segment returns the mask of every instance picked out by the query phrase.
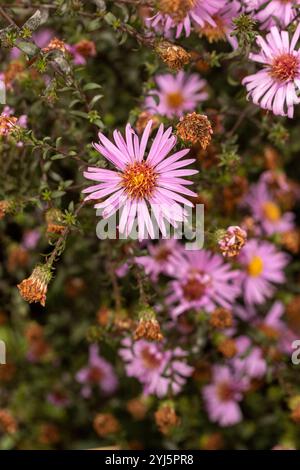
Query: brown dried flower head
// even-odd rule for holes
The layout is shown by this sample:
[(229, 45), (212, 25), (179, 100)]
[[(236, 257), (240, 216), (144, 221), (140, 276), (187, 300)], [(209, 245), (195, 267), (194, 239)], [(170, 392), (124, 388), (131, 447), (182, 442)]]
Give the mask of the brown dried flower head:
[(39, 439), (40, 443), (47, 445), (55, 444), (59, 442), (60, 440), (60, 434), (59, 430), (57, 426), (51, 423), (46, 423), (41, 426), (39, 434)]
[(299, 253), (300, 247), (300, 231), (295, 229), (282, 233), (281, 236), (281, 242), (284, 247), (292, 253), (295, 254)]
[(120, 425), (118, 420), (110, 413), (100, 413), (95, 416), (93, 423), (94, 430), (95, 430), (97, 434), (101, 437), (105, 437), (112, 434), (116, 434), (120, 429)]
[(2, 431), (8, 434), (14, 434), (16, 433), (18, 428), (17, 423), (15, 419), (12, 415), (10, 411), (6, 409), (0, 409), (0, 431)]
[(134, 419), (139, 420), (143, 420), (145, 417), (148, 410), (148, 407), (147, 402), (145, 397), (141, 396), (142, 397), (137, 397), (132, 399), (127, 402), (126, 407), (128, 412), (132, 415)]
[(233, 316), (231, 312), (229, 310), (222, 307), (217, 307), (212, 313), (210, 318), (210, 322), (211, 326), (218, 329), (222, 329), (229, 328), (232, 326), (233, 322)]
[(45, 217), (47, 224), (47, 230), (46, 228), (47, 233), (60, 234), (64, 231), (65, 227), (63, 223), (63, 212), (56, 208), (52, 208), (47, 211)]
[(155, 49), (156, 52), (164, 63), (170, 68), (174, 70), (179, 70), (189, 63), (191, 59), (191, 55), (183, 48), (168, 41), (161, 41), (156, 44)]
[(85, 58), (92, 57), (96, 56), (97, 50), (96, 52), (96, 47), (94, 42), (86, 39), (83, 39), (79, 41), (75, 46), (76, 51)]
[(185, 143), (196, 144), (200, 144), (203, 149), (206, 149), (210, 143), (213, 132), (210, 121), (208, 120), (207, 116), (198, 114), (194, 112), (183, 117), (176, 126), (177, 130), (177, 134)]
[(168, 15), (172, 17), (173, 21), (178, 22), (178, 23), (184, 20), (184, 19), (189, 12), (196, 4), (196, 0), (159, 0), (157, 6), (160, 12)]
[(231, 358), (235, 356), (237, 353), (237, 347), (235, 342), (234, 339), (228, 338), (224, 339), (218, 344), (218, 351), (221, 352), (222, 355), (227, 358)]
[(247, 232), (238, 226), (231, 226), (227, 228), (226, 232), (221, 235), (218, 241), (219, 247), (224, 257), (234, 257), (238, 255), (243, 247), (246, 243), (247, 239)]
[(12, 116), (7, 116), (4, 115), (0, 116), (0, 136), (6, 136), (10, 134), (14, 129), (14, 128), (16, 125), (18, 120), (16, 117)]
[(9, 272), (13, 272), (19, 267), (23, 268), (27, 266), (29, 261), (29, 253), (22, 245), (14, 244), (9, 247), (9, 250), (7, 264), (7, 268)]
[(162, 341), (163, 339), (163, 335), (162, 335), (159, 323), (155, 318), (141, 318), (134, 333), (134, 339), (136, 340), (143, 339), (141, 338), (151, 341)]
[(206, 450), (218, 450), (222, 449), (224, 445), (224, 441), (221, 433), (215, 432), (215, 433), (203, 435), (200, 440), (200, 445), (201, 449)]
[(6, 214), (10, 213), (10, 212), (12, 208), (12, 202), (8, 200), (4, 200), (0, 201), (0, 220), (3, 219)]
[(55, 37), (49, 42), (48, 46), (43, 48), (42, 51), (46, 53), (47, 53), (53, 50), (59, 50), (63, 52), (66, 52), (67, 48), (66, 49), (66, 44), (61, 40)]
[(174, 427), (178, 426), (180, 422), (180, 418), (177, 415), (174, 408), (173, 404), (165, 403), (155, 412), (155, 421), (161, 433), (165, 435), (168, 435)]
[(48, 265), (37, 265), (34, 269), (30, 277), (24, 280), (17, 286), (23, 299), (31, 303), (35, 302), (39, 303), (43, 306), (45, 306), (47, 289), (49, 283), (51, 279), (51, 271)]

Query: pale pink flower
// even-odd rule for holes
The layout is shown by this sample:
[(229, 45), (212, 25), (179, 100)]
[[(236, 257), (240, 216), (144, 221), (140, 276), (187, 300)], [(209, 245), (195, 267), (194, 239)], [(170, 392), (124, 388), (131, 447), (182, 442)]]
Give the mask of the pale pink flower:
[(174, 267), (174, 280), (169, 283), (168, 295), (166, 301), (171, 310), (171, 316), (176, 317), (189, 309), (203, 309), (209, 312), (213, 311), (217, 306), (221, 306), (225, 308), (230, 308), (237, 297), (240, 293), (240, 272), (232, 270), (230, 264), (225, 262), (222, 256), (205, 250), (193, 251), (184, 250), (184, 252), (175, 254), (172, 259)]
[(264, 68), (254, 74), (245, 77), (242, 83), (247, 87), (248, 95), (254, 103), (264, 109), (272, 111), (276, 115), (288, 116), (292, 118), (294, 114), (294, 105), (299, 104), (300, 100), (296, 93), (300, 88), (300, 60), (299, 49), (296, 49), (296, 44), (299, 38), (300, 32), (300, 23), (290, 41), (288, 31), (279, 31), (277, 27), (272, 27), (265, 40), (262, 36), (258, 36), (256, 40), (258, 45), (261, 49), (259, 53), (251, 53), (249, 57), (253, 61), (264, 64)]
[(212, 383), (203, 387), (203, 396), (205, 404), (210, 420), (217, 423), (223, 427), (231, 426), (242, 421), (242, 415), (239, 403), (243, 397), (243, 392), (247, 390), (249, 383), (248, 379), (232, 372), (231, 367), (215, 365), (213, 368), (213, 378)]
[(176, 117), (182, 117), (185, 113), (195, 110), (198, 103), (202, 102), (208, 98), (208, 93), (203, 89), (208, 85), (206, 81), (202, 79), (196, 74), (190, 74), (180, 71), (176, 75), (168, 74), (160, 75), (156, 76), (155, 80), (158, 88), (150, 91), (148, 96), (146, 98), (144, 108), (152, 114), (158, 114), (169, 118)]
[(140, 265), (144, 267), (146, 274), (150, 276), (151, 280), (155, 282), (158, 278), (159, 274), (163, 274), (171, 276), (174, 274), (174, 264), (170, 262), (172, 256), (175, 252), (179, 253), (178, 252), (183, 249), (182, 247), (176, 239), (171, 239), (167, 240), (163, 240), (155, 245), (150, 243), (147, 247), (149, 255), (141, 256), (135, 258), (135, 262)]
[(125, 338), (122, 342), (122, 347), (119, 352), (126, 365), (126, 372), (129, 377), (134, 377), (142, 383), (144, 387), (143, 391), (144, 395), (154, 394), (161, 398), (167, 395), (170, 390), (174, 394), (178, 394), (182, 389), (185, 384), (187, 379), (193, 372), (193, 368), (188, 365), (186, 361), (186, 353), (179, 347), (172, 349), (165, 349), (161, 344), (140, 340), (133, 342), (130, 338)]
[(257, 346), (253, 346), (251, 340), (246, 336), (242, 336), (235, 338), (235, 342), (237, 349), (237, 354), (230, 361), (230, 363), (236, 372), (251, 379), (253, 378), (258, 379), (262, 378), (266, 374), (267, 370), (267, 364), (263, 356), (263, 353), (261, 348)]
[[(165, 221), (177, 228), (178, 222), (183, 222), (186, 217), (183, 205), (193, 207), (193, 203), (184, 196), (193, 196), (197, 195), (185, 187), (193, 183), (182, 177), (192, 175), (199, 172), (196, 170), (183, 168), (194, 162), (194, 159), (181, 159), (188, 153), (190, 149), (183, 149), (166, 158), (176, 144), (176, 137), (172, 135), (172, 127), (164, 131), (163, 124), (159, 128), (145, 159), (145, 153), (151, 130), (152, 120), (147, 125), (140, 140), (129, 123), (126, 127), (126, 141), (118, 130), (114, 131), (114, 143), (107, 139), (100, 131), (99, 136), (100, 143), (94, 144), (95, 149), (114, 165), (117, 171), (94, 167), (90, 167), (83, 173), (86, 178), (99, 183), (85, 189), (84, 193), (90, 193), (86, 200), (106, 199), (104, 201), (96, 204), (95, 208), (103, 210), (102, 216), (107, 219), (122, 208), (119, 225), (119, 231), (127, 236), (131, 233), (134, 223), (138, 223), (138, 236), (140, 240), (147, 238), (149, 233), (151, 238), (155, 238), (156, 224), (164, 237), (167, 233)], [(149, 212), (149, 207), (151, 211), (151, 218)]]
[(112, 365), (99, 355), (99, 351), (98, 346), (94, 344), (90, 346), (89, 355), (89, 360), (88, 365), (78, 371), (76, 375), (76, 379), (83, 387), (81, 392), (83, 396), (87, 398), (91, 395), (93, 386), (97, 386), (104, 394), (109, 394), (113, 393), (116, 389), (118, 384), (118, 380), (113, 368)]
[(285, 278), (284, 269), (289, 261), (289, 257), (286, 253), (278, 252), (273, 244), (269, 242), (252, 239), (244, 247), (239, 257), (239, 261), (244, 268), (244, 272), (240, 275), (243, 281), (242, 290), (245, 302), (251, 304), (262, 304), (266, 299), (271, 297), (275, 291), (275, 284), (281, 284), (285, 282)]
[(291, 212), (282, 213), (280, 207), (276, 202), (267, 185), (263, 180), (251, 185), (249, 192), (245, 199), (244, 204), (251, 210), (251, 214), (255, 221), (259, 223), (263, 234), (270, 235), (277, 233), (283, 233), (293, 229), (294, 227), (294, 214)]
[[(268, 0), (270, 1), (262, 0), (243, 0), (247, 12), (251, 13), (256, 20), (260, 23), (263, 29), (268, 29), (272, 26), (279, 24), (284, 27), (289, 25), (296, 15), (298, 11), (297, 5), (300, 5), (300, 0)], [(257, 10), (255, 14), (253, 14), (255, 9)]]

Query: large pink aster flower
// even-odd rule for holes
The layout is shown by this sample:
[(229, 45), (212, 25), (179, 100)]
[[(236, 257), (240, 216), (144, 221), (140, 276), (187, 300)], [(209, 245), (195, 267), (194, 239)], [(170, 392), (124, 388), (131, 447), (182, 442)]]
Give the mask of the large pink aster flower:
[(299, 49), (295, 49), (300, 33), (300, 24), (299, 24), (291, 40), (287, 31), (279, 31), (277, 27), (272, 27), (265, 40), (261, 35), (257, 37), (256, 41), (261, 50), (258, 54), (251, 53), (249, 57), (253, 61), (265, 64), (264, 68), (255, 74), (245, 77), (242, 83), (246, 86), (248, 93), (248, 97), (251, 97), (254, 103), (265, 109), (272, 111), (276, 115), (288, 116), (292, 119), (294, 112), (294, 105), (299, 104), (300, 99), (297, 95), (296, 91), (300, 89), (300, 58)]
[[(158, 75), (155, 79), (158, 89), (151, 90), (145, 101), (145, 109), (149, 110), (152, 114), (157, 114), (171, 118), (176, 116), (181, 117), (184, 113), (195, 110), (198, 103), (203, 101), (208, 98), (208, 93), (203, 90), (208, 83), (196, 74), (188, 74), (182, 71), (181, 71), (174, 75), (170, 74)], [(158, 104), (154, 97), (154, 96), (158, 99)]]
[(294, 229), (294, 214), (291, 212), (282, 213), (279, 206), (270, 192), (266, 183), (262, 180), (255, 184), (251, 185), (250, 190), (245, 199), (245, 204), (251, 211), (253, 217), (261, 226), (263, 233), (267, 235), (271, 235), (275, 233), (282, 233)]
[(273, 244), (265, 241), (260, 241), (253, 239), (247, 242), (240, 255), (239, 260), (244, 267), (244, 272), (242, 276), (243, 280), (243, 294), (245, 302), (251, 304), (262, 304), (266, 299), (271, 297), (275, 290), (274, 284), (282, 284), (285, 280), (285, 276), (283, 271), (289, 260), (289, 256), (284, 253), (278, 252)]
[(242, 415), (239, 403), (243, 397), (243, 392), (246, 391), (249, 385), (249, 381), (245, 377), (241, 378), (239, 374), (235, 374), (228, 366), (213, 366), (213, 379), (212, 383), (203, 387), (203, 396), (205, 404), (210, 420), (217, 423), (223, 427), (230, 426), (239, 423), (242, 419)]
[(112, 365), (99, 355), (98, 345), (91, 345), (89, 352), (89, 364), (77, 372), (76, 376), (76, 380), (83, 385), (82, 391), (82, 395), (87, 398), (91, 395), (93, 385), (94, 386), (98, 386), (101, 391), (106, 394), (111, 394), (117, 389), (118, 381), (112, 366)]
[(172, 316), (175, 317), (190, 309), (204, 309), (210, 313), (217, 306), (229, 308), (240, 293), (239, 271), (232, 271), (229, 263), (224, 262), (223, 258), (219, 255), (203, 250), (198, 251), (185, 251), (174, 256), (172, 262), (174, 265), (174, 272), (173, 277), (177, 278), (169, 283), (169, 294), (166, 300), (170, 307)]
[(178, 38), (184, 30), (185, 36), (189, 36), (192, 28), (192, 24), (202, 26), (206, 23), (210, 24), (214, 27), (216, 24), (212, 17), (226, 2), (226, 0), (161, 0), (158, 3), (158, 12), (153, 17), (145, 19), (147, 26), (152, 28), (168, 37), (175, 31), (175, 37)]
[(167, 395), (170, 390), (174, 394), (178, 394), (181, 390), (185, 383), (187, 378), (192, 375), (194, 369), (186, 363), (186, 354), (181, 348), (177, 347), (173, 350), (164, 350), (162, 344), (153, 343), (143, 340), (139, 340), (133, 343), (130, 338), (125, 338), (122, 342), (122, 348), (119, 353), (126, 364), (126, 372), (129, 377), (134, 377), (140, 381), (144, 386), (144, 395), (154, 394), (161, 398)]
[(258, 11), (253, 15), (255, 19), (261, 23), (261, 28), (268, 29), (272, 26), (279, 24), (284, 27), (290, 24), (290, 23), (295, 17), (297, 13), (297, 9), (296, 6), (300, 4), (300, 0), (268, 0), (270, 1), (262, 0), (244, 0), (244, 3), (247, 9), (245, 10), (252, 14), (254, 9)]
[[(120, 232), (129, 235), (136, 220), (138, 224), (138, 233), (139, 239), (145, 239), (149, 233), (151, 238), (155, 238), (154, 222), (157, 224), (162, 234), (166, 235), (165, 219), (174, 226), (185, 220), (185, 213), (182, 204), (193, 207), (192, 203), (182, 195), (193, 196), (197, 195), (185, 187), (193, 183), (181, 177), (196, 174), (198, 170), (184, 169), (195, 160), (193, 159), (181, 159), (188, 153), (190, 149), (183, 149), (166, 158), (176, 144), (176, 137), (172, 135), (171, 127), (164, 132), (163, 124), (159, 128), (146, 158), (145, 154), (152, 124), (151, 120), (147, 125), (140, 140), (129, 124), (126, 128), (126, 141), (118, 130), (114, 131), (114, 143), (109, 140), (100, 132), (99, 137), (100, 143), (94, 144), (95, 149), (114, 165), (117, 171), (90, 167), (83, 175), (88, 179), (98, 181), (96, 185), (86, 188), (84, 193), (90, 193), (86, 200), (97, 199), (108, 197), (105, 201), (96, 204), (95, 208), (103, 209), (103, 217), (108, 218), (122, 208), (119, 226)], [(150, 218), (149, 207), (152, 212)]]

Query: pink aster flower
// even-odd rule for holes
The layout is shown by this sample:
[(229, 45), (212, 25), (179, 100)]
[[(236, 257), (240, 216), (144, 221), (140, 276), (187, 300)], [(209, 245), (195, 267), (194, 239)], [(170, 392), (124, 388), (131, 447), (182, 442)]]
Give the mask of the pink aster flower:
[(213, 366), (213, 379), (212, 383), (203, 387), (203, 396), (205, 404), (210, 420), (217, 423), (222, 427), (231, 426), (242, 421), (242, 415), (239, 403), (243, 397), (243, 392), (248, 389), (249, 383), (245, 377), (242, 378), (236, 374), (227, 366)]
[[(159, 128), (146, 158), (145, 154), (152, 124), (151, 120), (147, 125), (140, 140), (129, 123), (126, 127), (126, 141), (118, 130), (114, 131), (114, 143), (109, 140), (100, 132), (99, 137), (100, 143), (94, 144), (95, 149), (114, 165), (117, 171), (91, 167), (83, 175), (88, 179), (98, 181), (96, 185), (86, 188), (84, 193), (90, 193), (86, 200), (106, 198), (103, 202), (97, 203), (95, 207), (103, 210), (102, 216), (107, 219), (122, 208), (118, 230), (128, 236), (131, 232), (135, 221), (138, 225), (138, 236), (140, 240), (147, 238), (148, 234), (155, 239), (156, 224), (165, 237), (167, 232), (165, 220), (175, 227), (184, 221), (186, 216), (182, 204), (193, 207), (193, 203), (183, 196), (195, 196), (194, 192), (185, 187), (193, 183), (182, 177), (198, 173), (198, 171), (184, 168), (192, 163), (194, 159), (181, 159), (188, 153), (190, 149), (183, 149), (166, 158), (176, 144), (176, 137), (172, 135), (172, 127), (165, 131), (163, 124)], [(149, 207), (151, 211), (151, 218), (149, 212)]]
[(279, 350), (285, 354), (289, 355), (293, 352), (292, 344), (294, 340), (298, 339), (298, 335), (291, 330), (284, 321), (282, 317), (283, 317), (285, 312), (285, 308), (281, 301), (276, 301), (272, 306), (264, 319), (257, 319), (256, 323), (262, 330), (270, 333), (272, 337), (276, 339), (278, 343)]
[(136, 263), (144, 267), (146, 274), (150, 276), (151, 280), (155, 282), (158, 278), (159, 274), (163, 274), (171, 276), (174, 274), (174, 264), (170, 262), (172, 255), (176, 252), (180, 251), (182, 248), (178, 241), (175, 239), (170, 239), (168, 240), (163, 240), (155, 245), (150, 243), (147, 247), (149, 255), (136, 257), (135, 260)]
[[(208, 93), (202, 90), (206, 87), (207, 82), (199, 77), (197, 74), (190, 74), (180, 71), (175, 75), (169, 74), (159, 75), (154, 78), (159, 89), (151, 90), (145, 101), (145, 109), (153, 114), (158, 114), (169, 118), (178, 117), (182, 117), (184, 113), (195, 110), (198, 103), (208, 99)], [(154, 96), (158, 99), (158, 104), (154, 98)]]
[(260, 225), (264, 234), (269, 235), (277, 233), (283, 233), (293, 229), (294, 227), (294, 214), (291, 212), (282, 213), (280, 208), (268, 188), (267, 184), (263, 181), (259, 181), (258, 183), (251, 185), (249, 192), (245, 199), (245, 204), (250, 210), (253, 217)]
[(186, 0), (179, 5), (177, 8), (170, 4), (175, 3), (168, 0), (161, 0), (158, 7), (159, 11), (152, 17), (146, 19), (147, 26), (152, 28), (156, 31), (165, 35), (163, 36), (170, 37), (175, 30), (175, 37), (179, 38), (184, 31), (186, 37), (190, 35), (193, 24), (197, 26), (202, 26), (206, 23), (216, 26), (216, 24), (212, 17), (226, 2), (226, 0)]
[(32, 249), (36, 248), (37, 245), (41, 235), (39, 231), (40, 230), (34, 229), (30, 230), (28, 230), (24, 233), (23, 237), (22, 242), (23, 247), (27, 249)]
[(295, 49), (300, 33), (300, 24), (299, 24), (291, 40), (287, 31), (279, 31), (277, 27), (272, 27), (265, 40), (261, 35), (257, 37), (256, 41), (261, 50), (258, 54), (251, 53), (249, 56), (251, 60), (265, 65), (263, 69), (256, 73), (248, 76), (244, 78), (242, 83), (246, 86), (248, 93), (248, 97), (251, 97), (254, 103), (264, 109), (270, 110), (276, 115), (288, 116), (292, 119), (294, 112), (294, 105), (300, 102), (297, 92), (300, 88), (300, 60), (299, 49)]
[(275, 291), (275, 284), (280, 284), (285, 282), (285, 276), (283, 271), (289, 260), (289, 256), (282, 252), (278, 252), (275, 246), (269, 242), (252, 239), (244, 247), (239, 257), (239, 261), (244, 268), (244, 273), (242, 274), (243, 286), (242, 290), (245, 302), (251, 304), (262, 304), (266, 299), (271, 297)]
[(297, 5), (300, 5), (300, 0), (268, 0), (270, 1), (262, 0), (244, 0), (245, 7), (247, 12), (253, 13), (253, 10), (258, 10), (253, 16), (256, 20), (260, 22), (263, 29), (268, 29), (272, 26), (279, 24), (284, 27), (289, 25), (295, 17), (297, 13)]
[(173, 350), (164, 350), (163, 345), (142, 340), (134, 342), (129, 338), (125, 338), (122, 342), (122, 348), (119, 353), (126, 364), (126, 372), (129, 377), (134, 377), (140, 381), (144, 387), (143, 393), (146, 395), (152, 394), (156, 395), (160, 398), (166, 396), (170, 390), (174, 394), (178, 394), (182, 389), (187, 379), (193, 372), (193, 368), (186, 363), (186, 354), (181, 348), (177, 347)]
[(93, 386), (98, 386), (101, 391), (105, 394), (110, 394), (114, 392), (117, 388), (118, 382), (116, 375), (111, 364), (99, 355), (98, 345), (91, 345), (89, 352), (89, 364), (77, 372), (76, 376), (76, 380), (80, 383), (84, 385), (82, 389), (82, 395), (87, 399), (91, 394)]
[(190, 309), (204, 309), (209, 312), (213, 311), (218, 305), (229, 309), (240, 292), (239, 271), (233, 271), (229, 263), (224, 262), (223, 257), (205, 250), (198, 251), (187, 251), (174, 255), (172, 262), (174, 265), (174, 280), (169, 283), (169, 294), (166, 300), (167, 304), (171, 307), (171, 315), (175, 317)]
[(234, 29), (234, 25), (233, 21), (240, 13), (241, 5), (239, 1), (233, 0), (226, 4), (215, 13), (212, 17), (215, 23), (214, 27), (211, 23), (206, 22), (202, 27), (196, 29), (207, 38), (210, 43), (222, 40), (227, 40), (233, 48), (237, 50), (238, 44), (237, 38), (231, 35)]
[(266, 373), (267, 369), (267, 365), (262, 352), (261, 348), (257, 346), (253, 346), (250, 339), (245, 336), (241, 336), (235, 339), (235, 343), (237, 348), (237, 354), (230, 362), (234, 370), (242, 376), (246, 376), (250, 378), (261, 379)]

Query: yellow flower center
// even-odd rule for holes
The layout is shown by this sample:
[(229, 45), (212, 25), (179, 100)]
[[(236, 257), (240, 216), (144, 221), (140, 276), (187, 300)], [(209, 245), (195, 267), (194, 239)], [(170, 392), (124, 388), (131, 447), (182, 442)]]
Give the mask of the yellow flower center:
[(184, 100), (183, 95), (179, 92), (175, 92), (167, 94), (167, 98), (166, 96), (168, 106), (175, 109), (179, 107), (183, 104)]
[(280, 82), (285, 82), (294, 80), (299, 70), (299, 65), (300, 65), (298, 57), (293, 55), (289, 53), (284, 53), (274, 59), (273, 63), (269, 72), (271, 76)]
[(266, 218), (271, 221), (274, 222), (278, 221), (280, 219), (281, 215), (281, 211), (279, 207), (274, 203), (270, 201), (263, 203), (263, 212)]
[(255, 277), (260, 275), (263, 271), (263, 262), (260, 256), (254, 256), (251, 261), (248, 265), (247, 269), (249, 275)]
[(144, 162), (138, 162), (128, 165), (126, 169), (122, 175), (122, 185), (125, 189), (125, 192), (133, 199), (141, 199), (149, 197), (152, 195), (155, 188), (158, 175), (154, 172), (153, 168)]
[(161, 13), (167, 14), (172, 17), (174, 22), (179, 23), (184, 20), (184, 19), (190, 11), (196, 4), (196, 0), (158, 0), (158, 8)]

